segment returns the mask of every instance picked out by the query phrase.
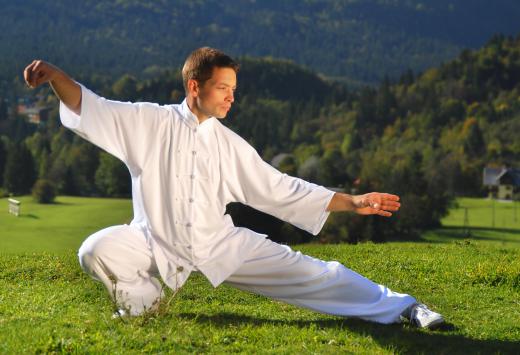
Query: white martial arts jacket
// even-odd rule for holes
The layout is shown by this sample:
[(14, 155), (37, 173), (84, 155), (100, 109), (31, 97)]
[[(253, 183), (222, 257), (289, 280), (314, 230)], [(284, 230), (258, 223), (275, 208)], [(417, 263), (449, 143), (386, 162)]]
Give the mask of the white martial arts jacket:
[(104, 99), (81, 85), (82, 100), (80, 116), (76, 114), (60, 102), (60, 119), (64, 126), (123, 161), (130, 171), (132, 184), (133, 218), (131, 225), (142, 231), (153, 254), (161, 277), (169, 287), (176, 289), (182, 285), (194, 269), (201, 271), (216, 287), (242, 265), (248, 254), (265, 236), (243, 228), (235, 227), (229, 215), (224, 213), (228, 202), (240, 202), (284, 220), (315, 235), (319, 233), (329, 214), (326, 209), (335, 192), (281, 173), (262, 160), (254, 148), (239, 136), (212, 117), (199, 124), (197, 117), (190, 110), (186, 101), (179, 105), (161, 105), (150, 103), (126, 103)]

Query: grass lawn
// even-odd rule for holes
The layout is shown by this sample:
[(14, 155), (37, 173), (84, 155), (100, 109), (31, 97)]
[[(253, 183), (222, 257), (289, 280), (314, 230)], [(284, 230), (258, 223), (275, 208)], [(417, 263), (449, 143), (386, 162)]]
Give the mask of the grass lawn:
[(35, 203), (30, 196), (14, 197), (21, 202), (21, 215), (18, 217), (8, 214), (8, 204), (7, 199), (0, 199), (0, 249), (1, 253), (39, 252), (45, 251), (54, 253), (77, 250), (84, 239), (94, 232), (110, 225), (129, 223), (132, 217), (132, 205), (130, 200), (126, 199), (88, 198), (59, 196), (54, 204), (44, 205)]
[(470, 228), (509, 229), (513, 229), (520, 230), (520, 202), (502, 201), (488, 199), (472, 198), (459, 198), (457, 201), (457, 208), (452, 209), (447, 217), (443, 219), (443, 225), (452, 226), (463, 226), (464, 222), (465, 210), (467, 209), (468, 224)]
[[(397, 291), (410, 293), (444, 315), (450, 324), (441, 330), (434, 331), (418, 330), (405, 325), (383, 325), (319, 314), (233, 289), (224, 285), (215, 289), (200, 275), (193, 274), (168, 307), (165, 300), (161, 313), (123, 321), (111, 319), (113, 306), (101, 284), (94, 282), (80, 270), (75, 253), (82, 238), (94, 231), (108, 225), (127, 222), (130, 206), (129, 201), (61, 198), (62, 205), (51, 206), (54, 212), (47, 214), (46, 208), (30, 210), (30, 203), (26, 200), (27, 212), (39, 218), (24, 217), (15, 222), (0, 213), (0, 223), (9, 227), (9, 237), (33, 239), (30, 253), (16, 252), (16, 247), (1, 240), (0, 277), (0, 353), (68, 352), (91, 353), (224, 353), (231, 352), (254, 353), (351, 353), (382, 354), (405, 353), (482, 353), (520, 354), (520, 250), (512, 236), (510, 240), (501, 232), (489, 234), (488, 238), (458, 236), (457, 209), (445, 221), (449, 228), (439, 230), (453, 231), (453, 235), (437, 235), (433, 231), (426, 238), (430, 242), (344, 245), (304, 245), (293, 247), (318, 258), (338, 261), (368, 277)], [(57, 242), (70, 238), (68, 249), (58, 250), (46, 243), (49, 252), (41, 252), (37, 242), (46, 237), (45, 231), (35, 239), (45, 223), (25, 226), (18, 232), (17, 222), (24, 220), (29, 222), (48, 221), (48, 228), (68, 225), (69, 231), (55, 233)], [(504, 228), (514, 234), (519, 230), (514, 225)], [(77, 209), (69, 214), (59, 208)], [(0, 239), (4, 239), (5, 229), (1, 229)], [(76, 237), (80, 229), (83, 237)]]
[[(451, 210), (449, 214), (442, 220), (443, 228), (437, 230), (425, 232), (422, 237), (427, 241), (432, 242), (450, 242), (454, 240), (461, 240), (468, 239), (473, 241), (486, 242), (497, 245), (513, 247), (520, 247), (520, 202), (515, 202), (495, 201), (487, 199), (469, 198), (461, 198), (457, 200), (458, 207)], [(465, 216), (467, 216), (467, 228), (464, 227)]]

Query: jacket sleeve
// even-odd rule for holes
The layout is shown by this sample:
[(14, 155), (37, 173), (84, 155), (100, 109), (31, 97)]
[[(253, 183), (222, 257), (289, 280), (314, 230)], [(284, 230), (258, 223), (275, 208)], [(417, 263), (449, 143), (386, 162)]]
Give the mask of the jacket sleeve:
[(237, 135), (231, 136), (232, 146), (229, 151), (231, 156), (226, 159), (225, 173), (228, 189), (234, 201), (240, 202), (292, 224), (314, 235), (320, 232), (330, 213), (326, 209), (335, 192), (326, 188), (280, 172), (264, 161), (262, 159), (253, 147)]
[(148, 103), (133, 103), (108, 100), (99, 96), (80, 84), (82, 97), (80, 116), (74, 113), (64, 103), (60, 102), (60, 119), (63, 125), (87, 140), (123, 161), (131, 168), (141, 168), (150, 151), (154, 146), (153, 142), (157, 139), (161, 118), (167, 115), (167, 109), (156, 104)]

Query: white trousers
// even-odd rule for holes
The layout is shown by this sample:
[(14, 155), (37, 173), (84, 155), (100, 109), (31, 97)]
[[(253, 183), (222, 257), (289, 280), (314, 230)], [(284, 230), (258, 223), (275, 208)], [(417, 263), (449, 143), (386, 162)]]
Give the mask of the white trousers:
[[(365, 278), (335, 261), (327, 262), (293, 251), (290, 247), (267, 240), (250, 253), (249, 257), (241, 267), (225, 281), (228, 285), (288, 303), (323, 313), (341, 316), (355, 317), (380, 323), (392, 323), (400, 321), (400, 314), (416, 300), (411, 296), (394, 292)], [(82, 245), (79, 251), (80, 264), (87, 273), (104, 284), (117, 303), (129, 309), (134, 316), (154, 307), (162, 295), (161, 284), (158, 279), (159, 273), (152, 254), (148, 247), (144, 236), (138, 229), (125, 225), (106, 228), (90, 236)]]

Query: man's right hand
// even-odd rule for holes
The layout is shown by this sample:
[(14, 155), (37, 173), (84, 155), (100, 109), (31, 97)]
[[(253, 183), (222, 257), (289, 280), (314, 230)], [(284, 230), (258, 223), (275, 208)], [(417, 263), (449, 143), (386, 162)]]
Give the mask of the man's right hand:
[(24, 77), (25, 81), (29, 87), (34, 88), (38, 87), (42, 84), (50, 81), (54, 79), (59, 71), (60, 70), (51, 64), (41, 60), (35, 60), (25, 68), (24, 73)]
[(35, 88), (49, 81), (49, 83), (59, 100), (63, 102), (66, 106), (77, 114), (80, 114), (81, 110), (81, 86), (73, 80), (64, 72), (55, 66), (42, 60), (35, 60), (24, 69), (24, 78), (27, 84), (31, 88)]

